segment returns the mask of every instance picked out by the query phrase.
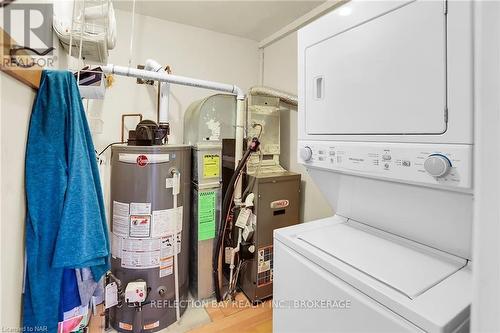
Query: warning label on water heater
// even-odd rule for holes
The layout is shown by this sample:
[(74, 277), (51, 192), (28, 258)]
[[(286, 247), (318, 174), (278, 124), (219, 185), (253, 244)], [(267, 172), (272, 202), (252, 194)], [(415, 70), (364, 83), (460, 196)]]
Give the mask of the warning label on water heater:
[(129, 204), (116, 201), (113, 201), (113, 213), (112, 222), (113, 230), (112, 230), (114, 234), (126, 237), (129, 235)]
[(160, 265), (160, 250), (154, 251), (147, 251), (143, 252), (135, 251), (130, 251), (122, 250), (122, 258), (121, 265), (123, 268), (140, 269), (159, 267)]
[(136, 238), (145, 237), (149, 237), (151, 232), (151, 215), (130, 215), (130, 227), (129, 236), (132, 237), (138, 237)]

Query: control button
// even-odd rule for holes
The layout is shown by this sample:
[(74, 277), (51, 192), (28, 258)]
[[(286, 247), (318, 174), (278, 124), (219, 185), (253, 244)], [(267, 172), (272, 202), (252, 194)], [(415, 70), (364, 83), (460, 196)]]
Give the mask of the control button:
[(385, 169), (389, 169), (389, 164), (387, 163), (385, 163), (384, 166)]
[(300, 149), (300, 156), (302, 160), (306, 162), (311, 160), (312, 156), (312, 150), (310, 147), (306, 146)]
[(329, 154), (331, 156), (335, 156), (335, 151), (330, 151)]
[(392, 155), (384, 154), (382, 157), (382, 159), (386, 161), (390, 161), (392, 157), (390, 156)]
[(432, 154), (425, 160), (424, 165), (424, 169), (431, 175), (436, 178), (444, 176), (448, 173), (452, 166), (450, 160), (446, 156), (439, 154)]
[(411, 162), (408, 160), (403, 160), (402, 162), (402, 166), (406, 167), (410, 167), (411, 166)]
[(321, 156), (319, 157), (318, 158), (319, 161), (323, 161), (326, 159), (322, 156)]

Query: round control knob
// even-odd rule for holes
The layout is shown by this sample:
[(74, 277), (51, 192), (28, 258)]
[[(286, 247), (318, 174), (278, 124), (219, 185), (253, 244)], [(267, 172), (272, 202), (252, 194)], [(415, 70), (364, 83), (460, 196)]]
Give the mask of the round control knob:
[(300, 149), (300, 156), (302, 160), (307, 162), (307, 161), (311, 160), (312, 156), (312, 150), (310, 147), (306, 146)]
[(447, 174), (451, 167), (452, 166), (450, 160), (446, 156), (439, 154), (432, 154), (425, 160), (424, 164), (424, 168), (428, 173), (434, 177), (441, 177)]

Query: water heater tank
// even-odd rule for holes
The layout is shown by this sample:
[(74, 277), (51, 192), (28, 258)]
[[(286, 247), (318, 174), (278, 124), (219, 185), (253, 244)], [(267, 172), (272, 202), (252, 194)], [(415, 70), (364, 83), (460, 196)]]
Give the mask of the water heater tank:
[[(110, 309), (109, 316), (111, 325), (119, 332), (155, 332), (168, 326), (176, 321), (176, 294), (175, 275), (178, 274), (178, 292), (180, 303), (180, 314), (184, 313), (188, 293), (189, 225), (191, 174), (191, 147), (185, 145), (133, 146), (121, 145), (112, 147), (111, 168), (112, 273), (121, 281), (123, 290), (128, 284), (145, 281), (147, 286), (144, 303), (127, 303), (124, 298), (121, 304)], [(177, 265), (174, 257), (177, 251)]]

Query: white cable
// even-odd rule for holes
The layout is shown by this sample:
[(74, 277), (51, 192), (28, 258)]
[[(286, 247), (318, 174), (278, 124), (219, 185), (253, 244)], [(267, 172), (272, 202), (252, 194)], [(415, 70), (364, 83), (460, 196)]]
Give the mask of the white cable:
[(230, 267), (230, 271), (229, 278), (230, 276), (228, 295), (231, 295), (233, 291), (232, 289), (233, 289), (232, 285), (237, 283), (233, 279), (233, 277), (235, 265), (234, 263), (235, 255), (239, 252), (240, 248), (240, 244), (242, 239), (242, 229), (238, 227), (238, 236), (237, 245), (236, 247), (232, 249), (231, 254)]
[[(83, 15), (83, 21), (81, 22), (80, 33), (80, 39), (79, 50), (78, 61), (77, 65), (79, 65), (81, 60), (83, 64), (82, 56), (83, 40), (83, 32), (85, 28), (85, 15)], [(80, 81), (80, 71), (78, 68), (77, 79), (77, 85), (79, 85)], [(85, 12), (85, 8), (86, 6), (85, 1), (87, 0), (83, 0), (83, 13)]]
[(68, 70), (72, 69), (70, 64), (71, 62), (72, 48), (73, 44), (72, 43), (73, 39), (74, 23), (75, 19), (76, 1), (78, 0), (74, 0), (73, 2), (72, 15), (71, 27), (69, 45), (69, 53), (68, 66)]
[(131, 29), (130, 42), (129, 57), (128, 66), (131, 67), (132, 61), (133, 43), (134, 37), (135, 19), (135, 14), (136, 0), (133, 0), (132, 9), (132, 18)]

